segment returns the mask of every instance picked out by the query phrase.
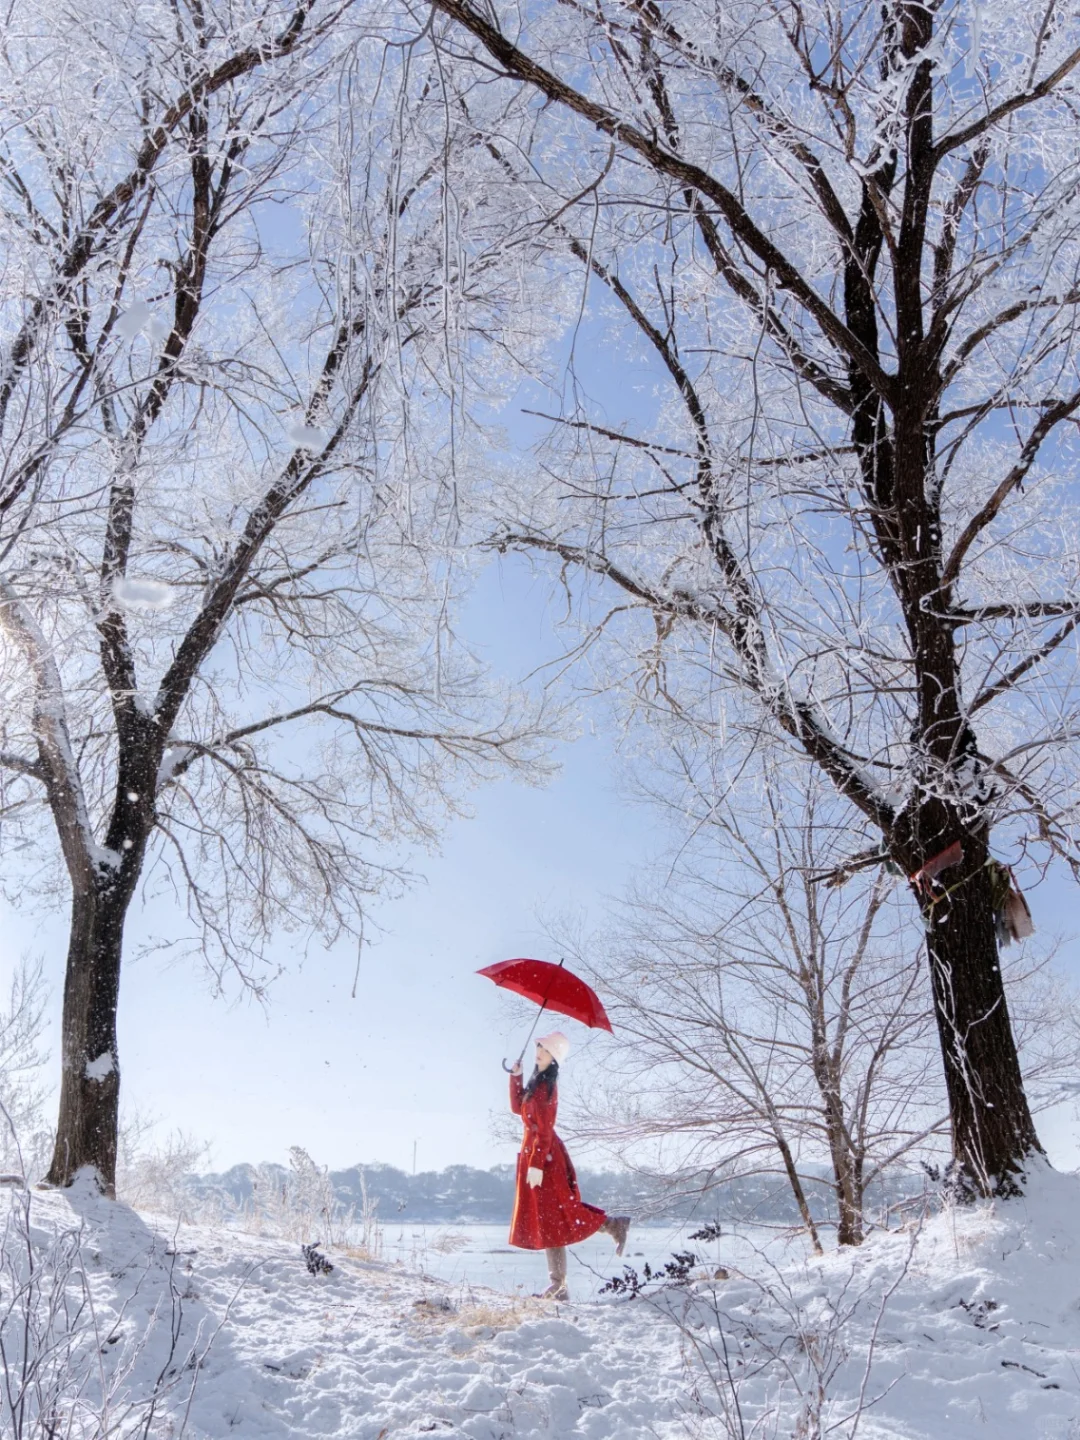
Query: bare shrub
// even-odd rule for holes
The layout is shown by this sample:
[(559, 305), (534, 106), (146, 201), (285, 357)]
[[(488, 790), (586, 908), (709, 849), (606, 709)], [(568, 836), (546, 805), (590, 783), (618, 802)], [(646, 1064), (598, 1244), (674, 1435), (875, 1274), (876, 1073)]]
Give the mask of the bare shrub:
[[(235, 1212), (238, 1223), (255, 1232), (303, 1242), (318, 1240), (328, 1246), (355, 1244), (357, 1238), (354, 1234), (355, 1209), (338, 1201), (327, 1167), (319, 1167), (302, 1147), (292, 1146), (289, 1167), (285, 1175), (268, 1166), (258, 1166), (251, 1198)], [(377, 1252), (373, 1206), (367, 1206), (366, 1189), (358, 1248), (369, 1258)]]
[(783, 1267), (759, 1250), (755, 1274), (738, 1274), (732, 1285), (694, 1280), (689, 1266), (676, 1266), (680, 1279), (638, 1288), (631, 1300), (643, 1299), (676, 1326), (680, 1334), (689, 1398), (684, 1417), (688, 1432), (699, 1440), (794, 1440), (855, 1440), (864, 1417), (893, 1385), (874, 1388), (873, 1373), (880, 1329), (890, 1302), (907, 1275), (922, 1225), (913, 1225), (899, 1261), (864, 1272), (854, 1263), (840, 1276), (807, 1286), (808, 1275)]
[(51, 1135), (45, 1114), (47, 1093), (40, 1077), (48, 1056), (44, 1047), (48, 993), (41, 962), (22, 959), (14, 969), (4, 1004), (0, 1005), (0, 1135), (0, 1173), (20, 1177), (29, 1185), (39, 1179), (47, 1166)]
[[(171, 1257), (165, 1287), (148, 1325), (128, 1322), (128, 1310), (146, 1276), (129, 1286), (127, 1297), (115, 1309), (104, 1304), (95, 1289), (93, 1268), (80, 1225), (57, 1226), (37, 1213), (42, 1201), (27, 1189), (9, 1193), (0, 1225), (0, 1434), (18, 1440), (182, 1440), (201, 1367), (221, 1326), (199, 1325), (184, 1339), (184, 1300)], [(155, 1258), (146, 1257), (147, 1273)]]
[(184, 1223), (195, 1223), (219, 1217), (220, 1205), (196, 1199), (189, 1184), (190, 1177), (206, 1163), (209, 1152), (208, 1144), (178, 1130), (156, 1143), (147, 1143), (142, 1122), (131, 1125), (121, 1124), (118, 1151), (117, 1178), (117, 1197), (136, 1210), (160, 1212)]

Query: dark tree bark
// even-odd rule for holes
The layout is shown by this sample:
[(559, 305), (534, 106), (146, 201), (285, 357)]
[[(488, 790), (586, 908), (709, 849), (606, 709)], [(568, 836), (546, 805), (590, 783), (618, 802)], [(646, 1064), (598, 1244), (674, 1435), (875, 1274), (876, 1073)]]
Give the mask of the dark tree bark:
[(948, 884), (923, 903), (930, 969), (952, 1126), (953, 1155), (981, 1193), (1012, 1193), (1020, 1187), (1024, 1157), (1041, 1150), (1024, 1089), (999, 965), (985, 841), (968, 829), (963, 838), (965, 857), (960, 868), (948, 871)]
[(143, 865), (155, 817), (154, 800), (161, 745), (159, 727), (126, 697), (118, 705), (117, 725), (120, 762), (112, 819), (106, 838), (107, 863), (101, 861), (74, 876), (70, 936), (65, 977), (61, 1046), (61, 1084), (56, 1135), (47, 1183), (67, 1187), (81, 1169), (93, 1171), (104, 1194), (115, 1197), (120, 1073), (116, 1027), (125, 922)]
[(116, 1032), (124, 910), (99, 889), (73, 896), (70, 935), (65, 978), (61, 1044), (62, 1068), (56, 1139), (46, 1182), (58, 1186), (68, 1186), (80, 1170), (91, 1170), (105, 1194), (115, 1196), (120, 1076)]

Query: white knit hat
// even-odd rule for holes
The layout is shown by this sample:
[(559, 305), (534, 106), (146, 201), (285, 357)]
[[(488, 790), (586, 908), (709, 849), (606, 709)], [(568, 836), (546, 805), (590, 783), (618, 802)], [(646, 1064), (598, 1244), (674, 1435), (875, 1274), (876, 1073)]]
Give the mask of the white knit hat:
[(567, 1036), (561, 1032), (557, 1031), (537, 1039), (536, 1044), (544, 1047), (557, 1063), (561, 1065), (570, 1051), (571, 1045)]

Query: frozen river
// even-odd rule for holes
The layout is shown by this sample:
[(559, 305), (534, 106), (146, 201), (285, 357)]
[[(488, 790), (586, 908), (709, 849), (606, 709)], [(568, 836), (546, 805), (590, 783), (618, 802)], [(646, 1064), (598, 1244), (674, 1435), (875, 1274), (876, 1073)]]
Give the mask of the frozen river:
[[(507, 1242), (507, 1225), (387, 1224), (382, 1228), (380, 1258), (439, 1280), (451, 1296), (472, 1286), (484, 1286), (509, 1294), (534, 1294), (548, 1284), (544, 1253), (512, 1249)], [(629, 1265), (641, 1273), (646, 1262), (654, 1268), (662, 1267), (675, 1251), (693, 1251), (703, 1267), (745, 1268), (762, 1251), (791, 1246), (791, 1239), (757, 1227), (734, 1227), (715, 1242), (690, 1241), (689, 1235), (701, 1222), (687, 1226), (656, 1225), (632, 1227), (624, 1257), (616, 1259), (611, 1238), (600, 1234), (571, 1248), (568, 1275), (572, 1295), (579, 1300), (594, 1298), (605, 1281)]]

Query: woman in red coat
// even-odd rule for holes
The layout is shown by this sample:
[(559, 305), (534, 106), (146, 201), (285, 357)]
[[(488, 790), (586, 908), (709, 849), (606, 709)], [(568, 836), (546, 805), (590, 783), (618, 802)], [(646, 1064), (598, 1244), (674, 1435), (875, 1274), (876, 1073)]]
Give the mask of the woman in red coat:
[(536, 1068), (527, 1085), (523, 1084), (520, 1063), (514, 1066), (510, 1080), (510, 1104), (512, 1112), (522, 1117), (524, 1133), (517, 1164), (515, 1203), (509, 1242), (520, 1249), (546, 1249), (550, 1283), (542, 1298), (568, 1300), (566, 1247), (603, 1230), (616, 1241), (616, 1254), (622, 1255), (630, 1222), (627, 1217), (608, 1217), (602, 1209), (584, 1203), (580, 1198), (575, 1170), (565, 1146), (555, 1132), (559, 1064), (569, 1052), (569, 1040), (559, 1031), (536, 1041)]

